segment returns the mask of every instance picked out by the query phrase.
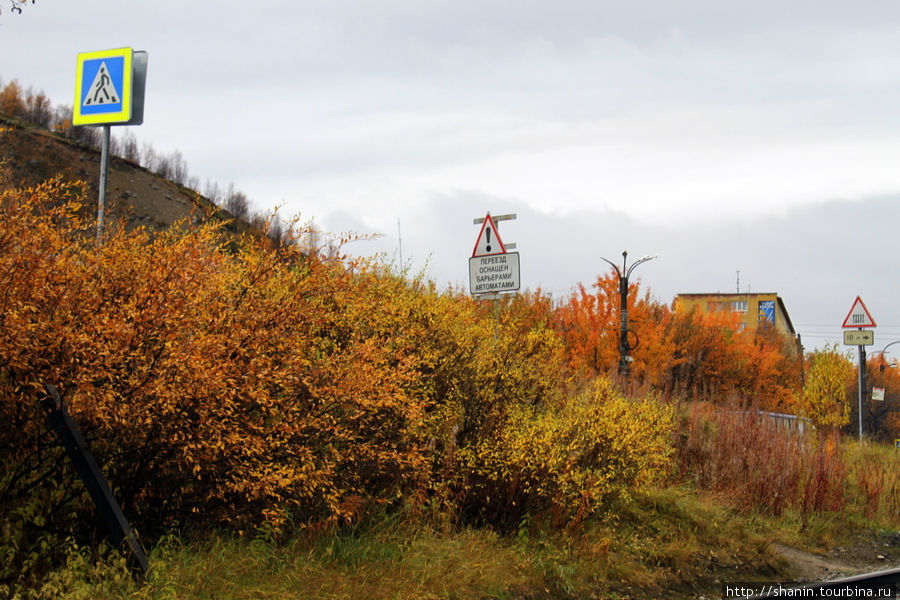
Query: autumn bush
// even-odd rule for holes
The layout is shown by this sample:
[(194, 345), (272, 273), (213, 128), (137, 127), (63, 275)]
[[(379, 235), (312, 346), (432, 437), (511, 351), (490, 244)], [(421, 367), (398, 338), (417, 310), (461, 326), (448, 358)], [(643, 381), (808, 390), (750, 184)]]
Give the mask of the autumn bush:
[(836, 428), (849, 424), (851, 408), (847, 393), (848, 387), (852, 385), (855, 375), (853, 367), (846, 357), (839, 352), (837, 347), (832, 345), (812, 352), (809, 357), (809, 369), (802, 397), (802, 411), (818, 426), (829, 428)]
[[(541, 467), (521, 452), (535, 442), (521, 435), (532, 416), (545, 444), (558, 445), (551, 479), (528, 491), (498, 526), (510, 523), (514, 511), (556, 511), (558, 523), (588, 514), (608, 497), (651, 473), (667, 454), (655, 446), (666, 415), (647, 404), (627, 402), (603, 386), (586, 395), (567, 399), (562, 339), (552, 326), (552, 306), (540, 291), (493, 303), (477, 302), (458, 290), (440, 291), (422, 278), (402, 278), (375, 262), (301, 254), (296, 244), (277, 247), (249, 235), (240, 239), (216, 224), (177, 227), (160, 234), (111, 226), (98, 246), (90, 219), (83, 218), (81, 184), (54, 180), (24, 190), (8, 184), (0, 193), (0, 451), (0, 507), (11, 517), (0, 542), (11, 569), (40, 570), (40, 540), (71, 533), (83, 541), (96, 533), (85, 524), (90, 505), (48, 429), (38, 402), (47, 383), (57, 385), (129, 518), (148, 541), (175, 525), (201, 531), (224, 526), (240, 530), (265, 522), (276, 530), (288, 523), (321, 528), (357, 520), (376, 507), (408, 507), (421, 515), (456, 522), (490, 514), (498, 497), (485, 491), (513, 474), (524, 483), (541, 477)], [(659, 427), (638, 435), (639, 415), (654, 418)], [(503, 439), (519, 445), (508, 452), (496, 446)], [(489, 453), (490, 470), (472, 457)], [(642, 458), (635, 467), (625, 457)]]
[(669, 406), (654, 400), (627, 400), (605, 380), (596, 380), (589, 389), (552, 404), (519, 404), (509, 411), (495, 435), (484, 437), (461, 452), (460, 460), (470, 474), (467, 508), (484, 521), (506, 529), (517, 526), (525, 514), (545, 518), (552, 524), (570, 523), (577, 524), (637, 486), (658, 482), (667, 471), (671, 454), (672, 411)]
[[(99, 248), (94, 248), (71, 205), (52, 207), (50, 200), (65, 190), (58, 182), (23, 192), (7, 192), (5, 198), (4, 381), (19, 401), (3, 406), (29, 412), (28, 396), (37, 392), (37, 381), (59, 382), (73, 411), (96, 425), (129, 430), (122, 441), (176, 445), (186, 474), (203, 480), (207, 469), (226, 472), (234, 464), (246, 465), (257, 453), (252, 440), (262, 434), (270, 443), (297, 421), (321, 427), (331, 440), (321, 448), (363, 441), (346, 439), (333, 428), (345, 417), (369, 440), (415, 423), (422, 436), (426, 408), (433, 409), (438, 399), (470, 410), (464, 426), (474, 429), (480, 420), (472, 396), (489, 399), (476, 405), (481, 412), (499, 397), (514, 402), (519, 389), (527, 397), (541, 396), (555, 381), (546, 375), (552, 365), (538, 347), (534, 364), (549, 365), (531, 372), (511, 370), (496, 378), (496, 366), (506, 359), (519, 367), (517, 351), (536, 352), (540, 336), (491, 335), (496, 326), (472, 302), (409, 285), (371, 267), (319, 264), (300, 256), (288, 262), (247, 244), (235, 256), (223, 251), (215, 227), (173, 232), (151, 239), (143, 232), (114, 234)], [(288, 473), (273, 474), (260, 464), (257, 483), (267, 481), (273, 491), (291, 479)], [(218, 493), (220, 501), (245, 487), (234, 475)], [(269, 466), (295, 451), (275, 446), (263, 461)], [(356, 452), (355, 445), (325, 452), (344, 455)], [(40, 421), (23, 417), (17, 422), (36, 427)], [(521, 349), (499, 346), (514, 339)], [(152, 452), (156, 463), (169, 455)], [(391, 454), (394, 467), (406, 462)], [(241, 457), (229, 457), (237, 446)], [(377, 472), (369, 462), (366, 473)]]
[[(265, 519), (276, 524), (288, 516), (303, 522), (331, 523), (353, 518), (367, 503), (390, 502), (421, 481), (427, 472), (424, 400), (412, 393), (414, 372), (407, 358), (363, 325), (341, 298), (342, 288), (363, 288), (366, 279), (346, 265), (275, 253), (253, 240), (242, 240), (237, 253), (224, 250), (222, 232), (214, 226), (175, 230), (153, 237), (142, 231), (112, 233), (96, 248), (89, 227), (78, 217), (78, 189), (57, 180), (28, 190), (7, 189), (0, 197), (3, 225), (0, 229), (0, 382), (0, 504), (12, 518), (5, 548), (15, 555), (9, 564), (21, 564), (27, 544), (46, 532), (84, 531), (75, 514), (88, 512), (80, 484), (73, 482), (36, 403), (46, 382), (58, 386), (128, 514), (141, 531), (150, 536), (178, 522), (202, 528), (224, 523), (239, 528)], [(375, 317), (381, 300), (360, 295)]]

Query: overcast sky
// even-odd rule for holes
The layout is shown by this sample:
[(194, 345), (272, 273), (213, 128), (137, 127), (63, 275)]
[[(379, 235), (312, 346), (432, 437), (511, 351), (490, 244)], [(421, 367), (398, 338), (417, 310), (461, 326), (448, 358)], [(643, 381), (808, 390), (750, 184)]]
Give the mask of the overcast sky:
[[(873, 352), (900, 338), (900, 275), (897, 236), (900, 225), (900, 2), (887, 1), (628, 1), (311, 1), (39, 0), (16, 15), (0, 0), (0, 78), (44, 91), (55, 104), (73, 104), (76, 53), (126, 46), (149, 52), (145, 120), (133, 133), (162, 152), (181, 151), (193, 176), (243, 189), (261, 211), (281, 204), (283, 212), (313, 219), (325, 230), (383, 234), (381, 240), (356, 243), (353, 251), (399, 257), (399, 229), (404, 262), (443, 284), (468, 285), (467, 261), (478, 232), (473, 217), (514, 212), (519, 219), (499, 225), (502, 238), (519, 246), (523, 285), (564, 296), (579, 283), (588, 285), (607, 267), (600, 257), (659, 255), (634, 271), (657, 299), (669, 303), (678, 292), (723, 292), (742, 291), (779, 293), (807, 348), (842, 340), (841, 324), (859, 294), (877, 322)], [(900, 343), (888, 355), (900, 356)]]

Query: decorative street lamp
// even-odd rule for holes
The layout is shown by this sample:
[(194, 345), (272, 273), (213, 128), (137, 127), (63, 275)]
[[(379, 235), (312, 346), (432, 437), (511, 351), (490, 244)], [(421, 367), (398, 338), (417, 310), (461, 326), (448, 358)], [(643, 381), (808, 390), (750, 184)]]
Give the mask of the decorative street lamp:
[(879, 369), (882, 375), (882, 382), (884, 377), (885, 365), (885, 360), (884, 355), (888, 348), (896, 344), (900, 344), (900, 340), (894, 341), (886, 345), (881, 351), (877, 351), (872, 354), (881, 354), (881, 364), (879, 365)]
[(618, 365), (618, 374), (627, 378), (630, 374), (629, 364), (632, 360), (628, 353), (637, 347), (637, 343), (631, 345), (628, 339), (628, 289), (629, 277), (636, 267), (641, 264), (658, 257), (656, 255), (643, 257), (632, 263), (631, 267), (627, 267), (627, 251), (622, 251), (623, 263), (621, 270), (611, 261), (603, 257), (602, 259), (613, 267), (617, 274), (619, 279), (620, 307), (620, 327), (618, 348), (620, 357)]

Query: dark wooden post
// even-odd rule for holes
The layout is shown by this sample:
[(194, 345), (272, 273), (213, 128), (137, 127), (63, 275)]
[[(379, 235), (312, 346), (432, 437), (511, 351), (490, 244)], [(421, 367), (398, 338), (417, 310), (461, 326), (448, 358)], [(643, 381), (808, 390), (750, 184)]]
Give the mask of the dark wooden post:
[(132, 568), (146, 574), (149, 570), (149, 564), (145, 553), (136, 535), (125, 518), (120, 507), (78, 427), (67, 411), (65, 404), (55, 386), (46, 383), (47, 396), (42, 398), (42, 404), (47, 413), (48, 420), (71, 461), (78, 475), (83, 482), (97, 509), (115, 546), (127, 553)]

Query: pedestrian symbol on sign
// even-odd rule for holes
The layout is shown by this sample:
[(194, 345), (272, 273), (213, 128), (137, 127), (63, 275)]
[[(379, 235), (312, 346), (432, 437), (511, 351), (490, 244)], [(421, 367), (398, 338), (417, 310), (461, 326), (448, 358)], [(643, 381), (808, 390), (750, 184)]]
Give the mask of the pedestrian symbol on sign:
[(102, 62), (83, 102), (84, 106), (111, 104), (117, 104), (119, 101), (119, 96), (110, 77), (109, 71), (106, 62)]

